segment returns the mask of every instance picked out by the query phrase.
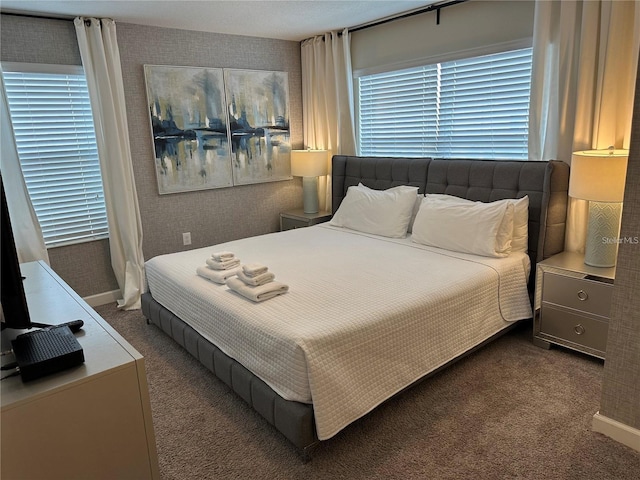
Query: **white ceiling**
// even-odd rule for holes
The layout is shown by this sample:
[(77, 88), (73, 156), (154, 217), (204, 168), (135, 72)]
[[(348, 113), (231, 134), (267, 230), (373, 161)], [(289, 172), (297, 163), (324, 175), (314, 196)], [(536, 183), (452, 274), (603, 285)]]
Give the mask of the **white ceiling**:
[(108, 17), (120, 22), (183, 29), (299, 41), (317, 34), (370, 23), (376, 20), (417, 9), (438, 2), (438, 0), (108, 0), (64, 0), (60, 1), (40, 0), (0, 0), (1, 12), (24, 13), (67, 18), (77, 16)]

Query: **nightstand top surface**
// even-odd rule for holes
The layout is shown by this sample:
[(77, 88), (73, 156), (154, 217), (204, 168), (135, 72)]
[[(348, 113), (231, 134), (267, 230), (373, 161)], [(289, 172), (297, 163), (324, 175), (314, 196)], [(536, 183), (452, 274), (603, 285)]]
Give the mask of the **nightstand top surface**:
[(325, 211), (320, 211), (316, 213), (305, 213), (303, 209), (289, 210), (291, 211), (282, 212), (281, 215), (292, 218), (311, 219), (315, 219), (324, 217), (331, 216), (331, 212)]
[(548, 266), (580, 273), (611, 279), (611, 280), (615, 279), (615, 267), (594, 267), (584, 263), (584, 254), (573, 252), (565, 251), (548, 258), (538, 263), (541, 266)]

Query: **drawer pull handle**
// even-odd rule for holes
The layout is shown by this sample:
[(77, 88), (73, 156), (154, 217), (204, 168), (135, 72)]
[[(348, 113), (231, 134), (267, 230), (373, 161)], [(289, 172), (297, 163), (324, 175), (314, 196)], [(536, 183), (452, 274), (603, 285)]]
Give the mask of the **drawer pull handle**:
[(577, 324), (574, 328), (574, 332), (578, 335), (582, 335), (585, 331), (585, 329), (582, 324)]
[(578, 299), (581, 301), (586, 301), (588, 298), (588, 293), (583, 290), (581, 290), (577, 292)]

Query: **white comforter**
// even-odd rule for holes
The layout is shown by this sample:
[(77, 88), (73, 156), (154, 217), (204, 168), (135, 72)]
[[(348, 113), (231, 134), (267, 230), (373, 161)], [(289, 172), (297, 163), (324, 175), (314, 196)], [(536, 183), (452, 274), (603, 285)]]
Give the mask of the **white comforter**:
[[(508, 322), (532, 317), (526, 285), (530, 262), (526, 254), (514, 254), (504, 260), (456, 253), (415, 244), (409, 239), (390, 239), (325, 225), (311, 227), (249, 238), (205, 248), (155, 257), (146, 263), (148, 284), (153, 297), (226, 353), (262, 379), (285, 399), (313, 403), (318, 439), (327, 439), (414, 381), (506, 327)], [(216, 285), (196, 275), (196, 270), (213, 251), (230, 250), (245, 263), (262, 263), (290, 288), (288, 293), (260, 303), (254, 303), (232, 292), (224, 285)]]

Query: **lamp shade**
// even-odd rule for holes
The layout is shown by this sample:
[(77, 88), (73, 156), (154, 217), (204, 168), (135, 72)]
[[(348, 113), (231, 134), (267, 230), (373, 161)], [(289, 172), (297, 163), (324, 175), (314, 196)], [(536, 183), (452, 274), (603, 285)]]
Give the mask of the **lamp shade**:
[(328, 174), (327, 161), (327, 150), (291, 150), (291, 173), (293, 176), (304, 177), (314, 177), (323, 176)]
[(573, 152), (572, 159), (569, 186), (569, 196), (581, 199), (599, 202), (623, 202), (628, 156), (628, 150), (611, 150), (593, 150)]

